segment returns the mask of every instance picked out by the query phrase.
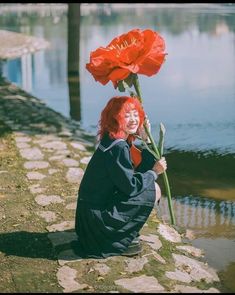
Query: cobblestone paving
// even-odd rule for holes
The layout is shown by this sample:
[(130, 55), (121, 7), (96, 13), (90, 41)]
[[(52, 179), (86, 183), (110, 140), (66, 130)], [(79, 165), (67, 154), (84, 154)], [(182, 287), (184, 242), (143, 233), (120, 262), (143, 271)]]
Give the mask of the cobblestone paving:
[[(4, 81), (0, 86), (0, 117), (12, 130), (22, 167), (23, 174), (32, 198), (31, 201), (36, 207), (34, 214), (44, 222), (44, 230), (57, 256), (56, 279), (62, 292), (100, 292), (121, 293), (125, 292), (166, 293), (219, 293), (220, 281), (216, 271), (203, 262), (203, 252), (182, 240), (184, 236), (169, 225), (161, 222), (156, 216), (155, 209), (151, 214), (149, 219), (143, 228), (140, 236), (144, 251), (139, 255), (132, 258), (121, 256), (110, 257), (106, 259), (79, 259), (69, 247), (71, 241), (77, 239), (74, 230), (74, 216), (76, 207), (77, 191), (86, 166), (90, 159), (94, 145), (94, 139), (79, 128), (79, 124), (69, 120), (48, 108), (36, 98), (26, 93), (17, 87)], [(0, 169), (0, 175), (8, 172)], [(4, 211), (0, 211), (0, 216), (5, 215)], [(44, 261), (46, 270), (48, 261)]]

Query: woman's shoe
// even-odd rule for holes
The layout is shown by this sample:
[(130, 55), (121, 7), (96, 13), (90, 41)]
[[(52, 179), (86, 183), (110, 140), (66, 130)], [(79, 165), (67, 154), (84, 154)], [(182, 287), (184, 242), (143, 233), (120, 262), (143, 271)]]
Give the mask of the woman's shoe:
[(140, 254), (142, 251), (142, 247), (139, 241), (138, 243), (136, 242), (132, 242), (129, 246), (126, 251), (121, 254), (123, 256), (134, 256)]

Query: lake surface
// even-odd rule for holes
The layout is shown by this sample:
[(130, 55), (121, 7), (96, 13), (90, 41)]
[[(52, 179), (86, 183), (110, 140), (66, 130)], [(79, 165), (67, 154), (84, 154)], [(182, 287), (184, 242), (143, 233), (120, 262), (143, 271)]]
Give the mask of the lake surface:
[[(139, 76), (144, 102), (144, 108), (150, 120), (154, 137), (158, 139), (159, 123), (163, 122), (166, 128), (165, 153), (168, 163), (168, 176), (170, 182), (177, 225), (193, 230), (195, 237), (192, 244), (205, 250), (205, 257), (211, 265), (218, 269), (228, 291), (235, 291), (235, 164), (235, 5), (211, 4), (122, 4), (82, 4), (81, 9), (80, 44), (80, 88), (77, 94), (80, 99), (81, 126), (89, 132), (96, 134), (100, 112), (112, 96), (121, 94), (110, 83), (104, 86), (94, 80), (85, 67), (89, 60), (90, 52), (101, 46), (106, 46), (113, 38), (134, 28), (155, 30), (165, 39), (167, 56), (166, 61), (157, 75), (151, 77)], [(69, 98), (69, 88), (67, 72), (68, 33), (67, 28), (67, 5), (47, 5), (34, 9), (35, 6), (22, 6), (0, 5), (0, 28), (46, 38), (51, 44), (51, 48), (20, 59), (9, 61), (3, 65), (3, 75), (13, 82), (44, 101), (53, 109), (69, 118), (74, 107)], [(163, 196), (159, 211), (163, 219), (169, 220), (169, 214), (166, 200)]]

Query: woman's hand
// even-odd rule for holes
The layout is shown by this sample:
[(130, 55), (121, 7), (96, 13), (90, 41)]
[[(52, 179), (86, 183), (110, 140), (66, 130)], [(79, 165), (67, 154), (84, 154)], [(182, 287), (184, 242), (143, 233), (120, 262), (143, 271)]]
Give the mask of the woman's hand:
[(163, 157), (155, 163), (152, 169), (152, 170), (158, 174), (162, 174), (167, 168), (167, 164), (165, 158), (166, 157)]
[[(146, 143), (150, 143), (150, 141), (143, 125), (139, 128), (138, 135), (143, 139), (141, 140), (148, 142)], [(146, 116), (145, 121), (145, 123), (149, 131), (150, 133), (151, 131), (151, 126), (148, 118)]]

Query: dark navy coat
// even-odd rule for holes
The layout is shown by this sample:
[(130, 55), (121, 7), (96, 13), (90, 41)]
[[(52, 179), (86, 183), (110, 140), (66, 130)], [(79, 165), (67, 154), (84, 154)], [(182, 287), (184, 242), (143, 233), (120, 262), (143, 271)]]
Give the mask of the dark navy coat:
[(124, 140), (118, 140), (112, 139), (107, 135), (105, 135), (93, 155), (86, 169), (79, 188), (75, 222), (75, 228), (78, 238), (76, 253), (84, 257), (104, 258), (113, 255), (119, 255), (125, 251), (135, 237), (139, 235), (139, 231), (143, 226), (152, 211), (155, 201), (155, 180), (157, 176), (155, 172), (151, 170), (155, 162), (153, 156), (146, 150), (142, 150), (142, 161), (135, 170), (130, 155), (130, 145)]

